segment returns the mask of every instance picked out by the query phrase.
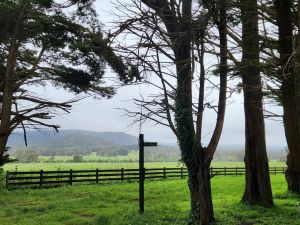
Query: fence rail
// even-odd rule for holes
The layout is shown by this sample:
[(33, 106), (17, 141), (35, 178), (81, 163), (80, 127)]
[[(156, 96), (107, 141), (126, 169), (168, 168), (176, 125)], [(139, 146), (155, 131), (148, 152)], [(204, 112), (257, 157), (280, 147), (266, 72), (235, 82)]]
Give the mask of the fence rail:
[[(29, 188), (46, 188), (64, 185), (72, 185), (76, 183), (97, 183), (109, 181), (139, 180), (139, 169), (123, 169), (101, 170), (98, 169), (94, 170), (77, 170), (53, 171), (46, 171), (42, 170), (38, 171), (22, 172), (11, 172), (7, 171), (6, 176), (6, 189)], [(183, 167), (179, 168), (165, 168), (145, 168), (145, 179), (164, 179), (174, 177), (183, 179), (188, 176), (187, 169)], [(219, 176), (236, 176), (245, 174), (245, 168), (241, 167), (220, 167), (216, 168), (212, 167), (210, 170), (210, 177)], [(283, 174), (287, 168), (284, 167), (269, 167), (270, 174)]]

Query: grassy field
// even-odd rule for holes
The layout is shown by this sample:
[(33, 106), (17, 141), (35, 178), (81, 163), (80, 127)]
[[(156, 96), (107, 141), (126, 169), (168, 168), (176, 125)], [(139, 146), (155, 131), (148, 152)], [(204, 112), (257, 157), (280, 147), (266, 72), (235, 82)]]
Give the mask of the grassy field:
[[(106, 161), (118, 162), (127, 161), (137, 161), (138, 159), (138, 155), (137, 151), (130, 151), (129, 150), (128, 155), (120, 156), (122, 155), (114, 156), (100, 156), (95, 153), (92, 153), (88, 155), (83, 156), (83, 161), (95, 161), (99, 160)], [(55, 161), (62, 162), (66, 162), (71, 161), (73, 160), (73, 156), (55, 156)], [(39, 156), (39, 160), (41, 163), (49, 161), (52, 158), (49, 156)]]
[[(4, 170), (15, 171), (29, 171), (42, 170), (40, 169), (47, 170), (67, 170), (71, 169), (75, 170), (88, 169), (110, 169), (133, 168), (138, 168), (138, 162), (132, 163), (13, 163), (4, 165)], [(145, 165), (146, 168), (178, 167), (184, 166), (178, 162), (146, 162)], [(244, 167), (244, 162), (221, 162), (217, 161), (212, 163), (212, 167)], [(271, 161), (269, 165), (274, 168), (275, 166), (280, 167), (286, 166), (284, 162), (279, 162)]]
[[(145, 215), (138, 215), (138, 183), (121, 183), (113, 184), (80, 186), (41, 190), (26, 190), (10, 191), (0, 190), (0, 205), (2, 206), (0, 211), (1, 225), (121, 225), (186, 225), (188, 220), (189, 200), (187, 185), (185, 180), (166, 180), (154, 182), (147, 181), (145, 185)], [(243, 190), (244, 180), (244, 176), (234, 177), (213, 177), (212, 184), (213, 198), (217, 225), (300, 225), (300, 219), (297, 210), (297, 205), (300, 200), (299, 196), (294, 195), (287, 193), (285, 181), (283, 175), (273, 175), (272, 180), (273, 192), (276, 205), (270, 209), (265, 209), (261, 207), (253, 207), (240, 204), (240, 200)]]

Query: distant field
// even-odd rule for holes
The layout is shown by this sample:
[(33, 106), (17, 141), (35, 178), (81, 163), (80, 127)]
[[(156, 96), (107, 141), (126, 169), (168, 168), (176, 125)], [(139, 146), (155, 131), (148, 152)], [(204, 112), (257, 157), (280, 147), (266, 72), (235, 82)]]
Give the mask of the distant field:
[[(83, 161), (95, 161), (99, 160), (106, 161), (118, 162), (127, 161), (137, 161), (138, 159), (138, 155), (137, 151), (130, 151), (129, 150), (128, 155), (122, 156), (121, 155), (115, 156), (100, 156), (95, 153), (90, 154), (85, 156), (83, 156)], [(73, 160), (73, 156), (55, 156), (55, 161), (62, 162), (72, 161)], [(39, 160), (41, 163), (49, 161), (52, 158), (49, 156), (39, 156)]]
[[(1, 225), (114, 225), (184, 225), (188, 224), (189, 202), (189, 194), (186, 180), (171, 179), (162, 181), (147, 181), (145, 184), (145, 214), (141, 216), (138, 212), (138, 182), (97, 185), (88, 185), (37, 190), (22, 190), (12, 191), (0, 190), (0, 201), (2, 208), (0, 211)], [(215, 225), (300, 225), (300, 218), (298, 214), (298, 203), (300, 200), (299, 196), (288, 193), (285, 180), (283, 175), (272, 175), (271, 177), (275, 206), (268, 209), (256, 206), (251, 206), (240, 204), (241, 199), (244, 188), (244, 176), (232, 177), (214, 177), (212, 180), (212, 192), (214, 205), (215, 215), (217, 221)]]
[[(42, 170), (40, 169), (47, 170), (67, 170), (71, 169), (75, 170), (88, 169), (110, 169), (133, 168), (138, 168), (138, 162), (132, 163), (13, 163), (5, 165), (4, 168), (5, 170), (14, 171), (27, 171)], [(177, 162), (146, 162), (145, 165), (146, 168), (178, 167), (182, 167), (184, 164)], [(244, 167), (244, 162), (221, 162), (217, 161), (212, 163), (212, 167)], [(280, 162), (270, 161), (270, 167), (276, 167), (274, 166), (281, 167), (286, 166), (284, 162)]]

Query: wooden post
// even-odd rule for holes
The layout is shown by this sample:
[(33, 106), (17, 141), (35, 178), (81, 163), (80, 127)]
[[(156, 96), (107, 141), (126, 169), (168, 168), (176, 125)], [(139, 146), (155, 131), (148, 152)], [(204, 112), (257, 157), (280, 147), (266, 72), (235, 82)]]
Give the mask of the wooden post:
[(43, 180), (43, 170), (40, 170), (40, 176), (39, 187), (42, 188)]
[(139, 209), (140, 213), (144, 213), (144, 136), (145, 135), (141, 134), (139, 136)]
[(227, 175), (227, 171), (225, 166), (224, 169), (225, 177)]
[(275, 176), (277, 173), (277, 169), (275, 165)]
[(73, 179), (72, 174), (73, 174), (72, 169), (70, 169), (69, 182), (69, 183), (72, 187), (73, 180), (72, 177)]
[(144, 136), (145, 135), (141, 134), (139, 136), (139, 209), (140, 213), (144, 213), (144, 183), (145, 177), (144, 158), (144, 147), (152, 147), (157, 146), (157, 143), (155, 142), (144, 142)]
[(124, 168), (121, 168), (121, 179), (123, 182), (124, 178)]
[(8, 191), (9, 187), (9, 171), (7, 171), (6, 174), (6, 188)]
[(166, 178), (166, 167), (164, 167), (163, 170), (163, 176), (165, 180)]
[(183, 167), (181, 167), (181, 179), (183, 179)]
[(99, 181), (99, 169), (97, 167), (96, 172), (96, 183), (100, 182)]

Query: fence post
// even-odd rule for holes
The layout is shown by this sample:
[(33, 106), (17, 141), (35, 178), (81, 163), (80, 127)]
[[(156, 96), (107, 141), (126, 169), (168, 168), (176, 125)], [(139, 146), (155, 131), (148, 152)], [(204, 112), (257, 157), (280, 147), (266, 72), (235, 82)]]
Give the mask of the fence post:
[(72, 181), (73, 176), (73, 172), (71, 168), (70, 170), (69, 181), (69, 183), (72, 187), (73, 179)]
[(213, 173), (213, 169), (215, 168), (211, 167), (210, 170), (210, 177), (212, 177)]
[(6, 188), (8, 191), (9, 187), (9, 171), (7, 171), (6, 174)]
[(121, 168), (121, 179), (123, 182), (124, 178), (124, 168)]
[(166, 178), (166, 167), (164, 167), (163, 170), (163, 176), (165, 180)]
[(224, 169), (225, 177), (227, 174), (227, 170), (225, 166)]
[(43, 170), (40, 170), (40, 177), (39, 186), (41, 189), (43, 182)]
[(275, 165), (275, 176), (277, 173), (277, 169)]
[(183, 167), (181, 167), (181, 179), (183, 179)]
[(99, 181), (99, 169), (97, 167), (96, 172), (96, 183), (100, 182)]

